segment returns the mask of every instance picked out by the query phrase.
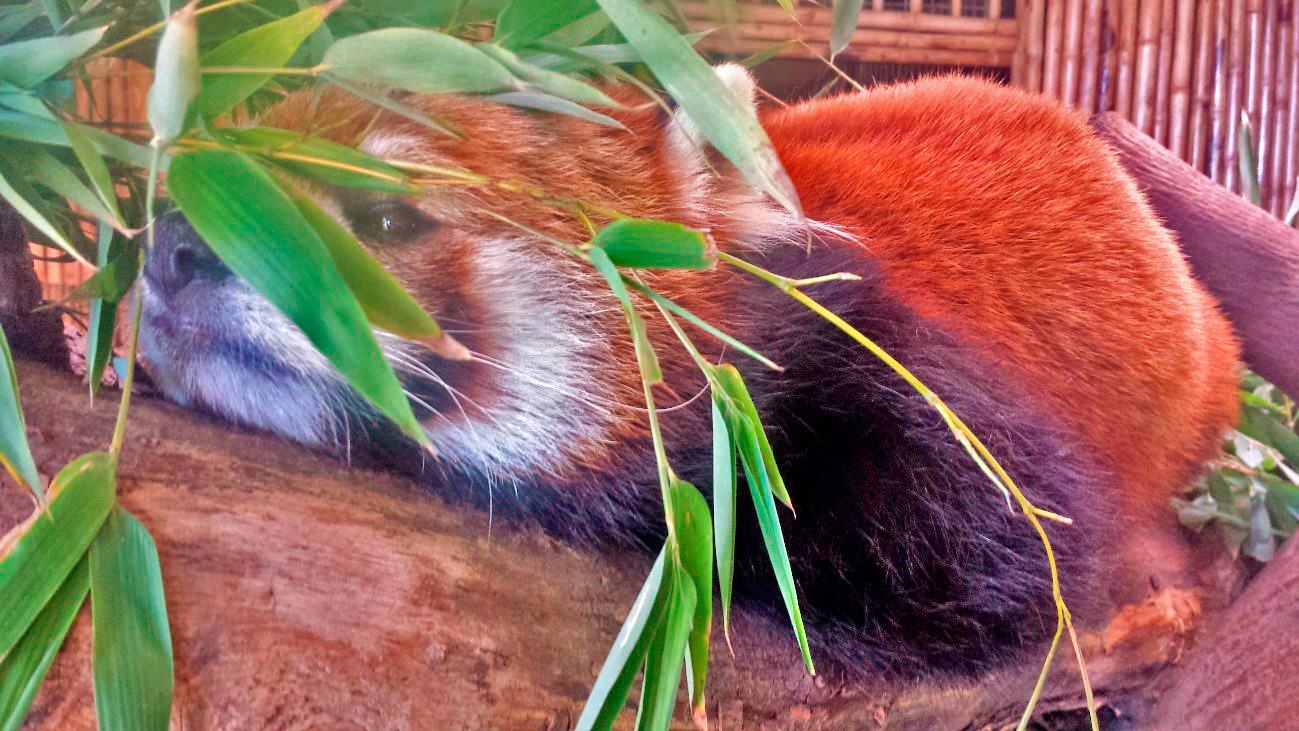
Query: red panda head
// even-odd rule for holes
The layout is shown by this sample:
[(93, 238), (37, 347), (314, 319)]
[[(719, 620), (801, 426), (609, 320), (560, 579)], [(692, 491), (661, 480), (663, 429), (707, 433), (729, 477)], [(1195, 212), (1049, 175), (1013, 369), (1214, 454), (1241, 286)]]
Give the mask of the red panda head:
[[(614, 90), (627, 107), (614, 115), (627, 129), (617, 129), (558, 115), (540, 115), (477, 99), (455, 96), (408, 97), (403, 102), (465, 134), (461, 137), (439, 134), (426, 126), (337, 92), (292, 95), (262, 118), (262, 123), (349, 144), (382, 159), (464, 169), (490, 177), (492, 184), (470, 185), (427, 182), (422, 195), (406, 196), (303, 184), (300, 188), (351, 231), (474, 356), (467, 363), (441, 359), (422, 346), (379, 331), (380, 343), (402, 381), (442, 460), (497, 475), (561, 473), (573, 465), (601, 464), (609, 446), (643, 430), (640, 385), (619, 305), (589, 266), (562, 250), (555, 242), (582, 243), (590, 234), (574, 214), (521, 189), (596, 203), (632, 216), (670, 220), (710, 230), (719, 241), (749, 242), (790, 231), (796, 224), (704, 151), (689, 123), (624, 90)], [(347, 450), (358, 426), (377, 419), (290, 321), (222, 265), (177, 212), (161, 220), (145, 271), (143, 361), (169, 398), (302, 441)], [(655, 285), (707, 318), (717, 315), (717, 286), (703, 283), (714, 273), (686, 272), (664, 277)], [(719, 71), (739, 93), (752, 98), (752, 80), (737, 66)], [(658, 334), (661, 347), (672, 347), (671, 337)]]

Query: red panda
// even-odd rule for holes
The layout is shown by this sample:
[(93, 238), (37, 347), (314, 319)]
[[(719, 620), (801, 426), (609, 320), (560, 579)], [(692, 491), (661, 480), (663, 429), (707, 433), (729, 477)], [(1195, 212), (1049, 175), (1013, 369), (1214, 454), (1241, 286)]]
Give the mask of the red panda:
[[(615, 114), (625, 131), (448, 94), (405, 101), (469, 134), (446, 137), (341, 93), (291, 95), (262, 122), (351, 144), (380, 157), (455, 166), (596, 203), (632, 216), (670, 220), (708, 230), (721, 248), (789, 277), (848, 271), (862, 279), (818, 285), (808, 291), (907, 364), (966, 420), (1038, 506), (1073, 518), (1072, 525), (1050, 524), (1067, 601), (1084, 616), (1114, 584), (1108, 568), (1135, 539), (1173, 525), (1168, 499), (1214, 451), (1234, 418), (1236, 345), (1227, 325), (1114, 157), (1079, 115), (1048, 100), (978, 80), (941, 76), (766, 112), (761, 118), (811, 223), (778, 209), (696, 139), (689, 121), (638, 102)], [(169, 398), (313, 445), (411, 470), (439, 490), (538, 521), (557, 533), (611, 545), (654, 545), (662, 531), (656, 475), (636, 366), (617, 301), (587, 266), (531, 232), (572, 242), (587, 238), (582, 224), (554, 207), (495, 186), (431, 186), (418, 198), (303, 186), (382, 260), (473, 355), (471, 361), (444, 360), (416, 343), (377, 333), (438, 453), (427, 459), (353, 393), (292, 324), (226, 268), (178, 212), (161, 218), (144, 272), (142, 362)], [(798, 589), (820, 659), (845, 672), (897, 679), (977, 676), (1041, 647), (1055, 625), (1047, 567), (1038, 539), (958, 445), (929, 405), (847, 337), (772, 287), (729, 268), (643, 275), (659, 291), (785, 366), (778, 374), (696, 336), (711, 359), (733, 361), (745, 371), (798, 512), (784, 524)], [(672, 464), (706, 490), (710, 473), (709, 413), (702, 380), (668, 329), (647, 316), (674, 401), (661, 417)], [(752, 607), (781, 611), (760, 541), (752, 531), (738, 539), (737, 592)], [(729, 86), (752, 102), (752, 80), (737, 67), (721, 67)], [(523, 228), (481, 213), (499, 210)]]

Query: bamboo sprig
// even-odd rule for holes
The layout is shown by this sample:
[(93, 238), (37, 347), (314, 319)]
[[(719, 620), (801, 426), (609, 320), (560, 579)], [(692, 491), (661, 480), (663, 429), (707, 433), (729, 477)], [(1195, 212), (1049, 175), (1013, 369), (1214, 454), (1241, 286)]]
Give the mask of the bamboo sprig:
[[(1061, 516), (1038, 508), (1028, 499), (979, 438), (943, 401), (908, 369), (867, 336), (800, 290), (809, 283), (828, 281), (825, 276), (806, 280), (796, 280), (778, 275), (724, 252), (717, 252), (721, 261), (767, 281), (835, 326), (882, 361), (901, 377), (928, 403), (935, 408), (958, 439), (971, 446), (994, 473), (1004, 489), (1009, 491), (1040, 539), (1047, 559), (1057, 618), (1056, 630), (1028, 704), (1017, 726), (1017, 731), (1025, 730), (1042, 692), (1063, 631), (1068, 631), (1078, 663), (1092, 728), (1099, 729), (1093, 692), (1078, 638), (1067, 606), (1062, 595), (1058, 568), (1053, 548), (1039, 518), (1068, 521)], [(839, 275), (838, 279), (854, 279), (855, 275)]]

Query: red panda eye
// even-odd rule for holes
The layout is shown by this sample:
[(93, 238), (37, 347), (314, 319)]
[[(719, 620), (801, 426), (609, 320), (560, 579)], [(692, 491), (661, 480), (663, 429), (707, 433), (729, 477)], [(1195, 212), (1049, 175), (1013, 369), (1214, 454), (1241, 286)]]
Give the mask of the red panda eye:
[(437, 222), (415, 206), (404, 201), (384, 201), (364, 206), (357, 210), (345, 211), (352, 225), (354, 233), (360, 238), (380, 242), (397, 244), (409, 242), (428, 234), (437, 227)]

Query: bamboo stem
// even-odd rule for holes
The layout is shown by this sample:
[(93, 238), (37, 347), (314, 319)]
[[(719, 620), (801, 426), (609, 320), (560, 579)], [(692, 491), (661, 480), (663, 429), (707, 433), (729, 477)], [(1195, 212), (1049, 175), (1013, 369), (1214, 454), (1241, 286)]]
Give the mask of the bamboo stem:
[(1076, 105), (1080, 102), (1078, 97), (1080, 70), (1082, 63), (1082, 53), (1083, 33), (1082, 28), (1083, 0), (1056, 0), (1065, 2), (1064, 49), (1061, 70), (1060, 99), (1067, 104)]
[(1104, 0), (1086, 0), (1082, 17), (1083, 27), (1081, 75), (1079, 83), (1078, 106), (1090, 114), (1099, 111), (1098, 89), (1101, 71), (1102, 32), (1104, 28)]
[(1251, 113), (1251, 119), (1257, 120), (1257, 144), (1261, 198), (1261, 204), (1265, 209), (1272, 210), (1275, 203), (1275, 193), (1269, 161), (1273, 155), (1272, 144), (1272, 134), (1275, 123), (1275, 110), (1273, 104), (1278, 41), (1276, 35), (1278, 24), (1277, 10), (1280, 3), (1270, 2), (1260, 3), (1261, 27), (1261, 41), (1256, 49), (1257, 77), (1257, 87), (1252, 95), (1258, 106)]
[(1195, 44), (1188, 138), (1188, 154), (1187, 159), (1196, 170), (1211, 175), (1209, 162), (1208, 139), (1214, 92), (1216, 69), (1214, 50), (1216, 41), (1214, 21), (1216, 16), (1216, 0), (1199, 0), (1195, 20)]
[(1189, 135), (1193, 54), (1195, 40), (1194, 27), (1196, 8), (1195, 0), (1184, 0), (1177, 5), (1175, 38), (1171, 56), (1171, 64), (1168, 118), (1168, 148), (1182, 159), (1189, 159), (1188, 140)]
[(1061, 98), (1061, 58), (1065, 16), (1065, 6), (1063, 0), (1051, 0), (1046, 7), (1046, 20), (1043, 75), (1043, 91), (1048, 97)]
[(1171, 71), (1174, 47), (1175, 15), (1174, 0), (1162, 0), (1160, 6), (1159, 33), (1156, 76), (1155, 81), (1155, 97), (1153, 135), (1161, 144), (1167, 145), (1169, 141), (1169, 122)]
[(1222, 182), (1227, 188), (1240, 192), (1240, 181), (1237, 143), (1240, 127), (1239, 120), (1247, 94), (1245, 79), (1246, 67), (1249, 61), (1246, 15), (1246, 3), (1250, 0), (1232, 0), (1230, 24), (1230, 42), (1228, 67), (1230, 76), (1227, 92), (1227, 133), (1220, 142), (1224, 153)]
[(1027, 25), (1026, 37), (1027, 41), (1025, 54), (1026, 72), (1025, 78), (1027, 88), (1031, 91), (1043, 91), (1043, 49), (1045, 29), (1045, 0), (1029, 0), (1027, 13), (1019, 18), (1019, 22)]
[(1115, 80), (1116, 94), (1115, 109), (1123, 118), (1134, 119), (1134, 99), (1135, 85), (1134, 80), (1137, 64), (1137, 41), (1139, 22), (1139, 0), (1120, 0), (1119, 34), (1116, 40), (1117, 72)]
[(1162, 4), (1159, 0), (1145, 0), (1141, 5), (1139, 24), (1133, 99), (1133, 121), (1145, 133), (1153, 136), (1158, 60), (1159, 23)]
[(1272, 80), (1272, 106), (1271, 123), (1268, 130), (1270, 139), (1269, 154), (1263, 161), (1268, 171), (1267, 178), (1272, 204), (1271, 211), (1278, 217), (1283, 216), (1291, 198), (1286, 195), (1287, 184), (1285, 174), (1286, 162), (1292, 142), (1286, 135), (1289, 129), (1290, 97), (1290, 77), (1291, 67), (1289, 60), (1292, 53), (1292, 37), (1291, 30), (1293, 19), (1291, 8), (1284, 8), (1284, 15), (1278, 17), (1275, 30), (1277, 49)]
[(1289, 45), (1290, 53), (1286, 60), (1289, 70), (1288, 124), (1285, 132), (1288, 148), (1284, 156), (1284, 171), (1282, 175), (1284, 186), (1283, 196), (1287, 206), (1295, 195), (1297, 187), (1296, 177), (1299, 173), (1299, 105), (1299, 10), (1291, 7), (1291, 23), (1289, 28), (1290, 40)]

